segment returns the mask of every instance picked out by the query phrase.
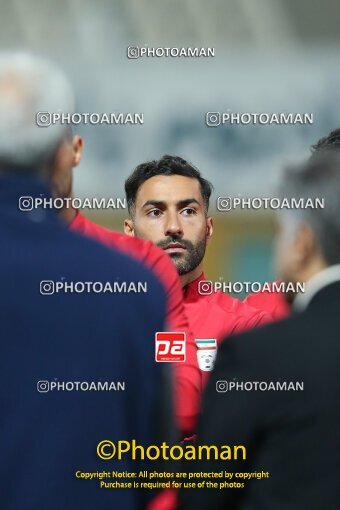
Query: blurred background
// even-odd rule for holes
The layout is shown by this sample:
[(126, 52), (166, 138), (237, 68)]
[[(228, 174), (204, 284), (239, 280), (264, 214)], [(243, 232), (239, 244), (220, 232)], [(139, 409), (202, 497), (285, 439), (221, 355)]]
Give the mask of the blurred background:
[[(288, 163), (301, 160), (308, 155), (310, 145), (340, 124), (340, 105), (338, 98), (340, 83), (339, 49), (340, 37), (339, 25), (340, 5), (336, 0), (324, 0), (321, 4), (315, 0), (220, 0), (171, 0), (159, 2), (147, 0), (0, 0), (0, 43), (2, 49), (27, 49), (51, 58), (63, 67), (77, 90), (77, 112), (102, 112), (144, 113), (144, 125), (80, 126), (75, 131), (84, 137), (85, 149), (82, 163), (75, 171), (75, 195), (79, 197), (123, 197), (124, 180), (137, 164), (167, 153), (179, 155), (193, 163), (216, 187), (210, 210), (215, 219), (215, 234), (207, 255), (206, 274), (207, 278), (237, 281), (263, 281), (273, 278), (272, 254), (274, 231), (274, 213), (266, 211), (223, 213), (216, 210), (216, 196), (273, 197), (281, 169)], [(227, 112), (229, 108), (234, 113), (314, 113), (314, 125), (226, 125), (206, 127), (205, 112)], [(215, 58), (177, 58), (173, 57), (128, 59), (126, 49), (130, 47), (215, 47)], [(124, 211), (89, 211), (85, 213), (97, 222), (121, 231)]]

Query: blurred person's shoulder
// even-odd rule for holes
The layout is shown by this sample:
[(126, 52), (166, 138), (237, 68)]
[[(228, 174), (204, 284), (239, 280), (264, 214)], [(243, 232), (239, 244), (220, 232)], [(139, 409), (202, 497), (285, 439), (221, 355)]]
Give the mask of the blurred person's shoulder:
[[(79, 258), (77, 263), (78, 267), (83, 264), (87, 264), (92, 261), (92, 265), (96, 267), (96, 271), (105, 270), (109, 267), (112, 275), (112, 267), (119, 268), (120, 275), (126, 268), (126, 272), (130, 277), (130, 279), (143, 273), (147, 277), (156, 280), (155, 276), (153, 271), (143, 263), (143, 260), (139, 260), (131, 253), (127, 250), (121, 249), (120, 237), (128, 237), (123, 234), (113, 232), (92, 222), (81, 215), (77, 215), (77, 223), (72, 222), (69, 229), (66, 230), (73, 241), (70, 245), (70, 250), (73, 243), (77, 244), (82, 253), (82, 257)], [(101, 257), (101, 266), (98, 265)]]
[(311, 401), (316, 400), (316, 392), (319, 392), (319, 403), (330, 397), (334, 407), (334, 394), (338, 389), (339, 385), (338, 370), (338, 361), (340, 353), (340, 345), (338, 337), (338, 327), (339, 303), (336, 298), (337, 288), (332, 294), (330, 286), (314, 296), (306, 308), (293, 311), (291, 315), (283, 319), (267, 324), (260, 328), (242, 332), (229, 337), (227, 342), (222, 342), (219, 351), (219, 359), (216, 366), (219, 370), (234, 369), (232, 364), (236, 359), (241, 369), (246, 367), (250, 380), (256, 380), (260, 377), (275, 381), (304, 381), (304, 396), (309, 395)]
[(298, 313), (293, 313), (289, 316), (277, 321), (271, 321), (259, 328), (243, 330), (232, 335), (227, 342), (223, 342), (223, 351), (226, 352), (230, 349), (238, 351), (250, 364), (253, 359), (255, 366), (260, 358), (265, 362), (269, 361), (275, 371), (281, 364), (281, 359), (287, 367), (287, 357), (290, 359), (289, 364), (292, 368), (293, 364), (306, 363), (306, 359), (314, 353), (323, 349), (322, 342), (319, 341), (325, 332), (328, 324), (327, 313), (322, 320), (322, 310), (316, 313), (312, 310), (308, 309)]
[(116, 233), (102, 226), (97, 224), (90, 220), (85, 216), (78, 210), (75, 217), (69, 225), (69, 229), (90, 238), (95, 239), (104, 244), (111, 246), (115, 246), (120, 241), (117, 238)]
[(70, 225), (70, 229), (96, 240), (108, 246), (128, 255), (137, 260), (143, 263), (153, 270), (163, 280), (177, 278), (177, 273), (171, 260), (166, 253), (150, 241), (124, 234), (124, 233), (112, 231), (89, 220), (78, 211), (76, 216)]

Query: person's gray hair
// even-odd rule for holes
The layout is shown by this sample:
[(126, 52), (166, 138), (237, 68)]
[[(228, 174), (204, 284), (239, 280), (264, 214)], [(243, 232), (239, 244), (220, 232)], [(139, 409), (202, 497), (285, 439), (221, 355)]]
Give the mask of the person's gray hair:
[(283, 225), (291, 231), (303, 222), (309, 224), (313, 231), (319, 249), (326, 263), (332, 265), (340, 263), (340, 155), (333, 152), (315, 153), (305, 164), (294, 167), (287, 168), (282, 177), (280, 189), (280, 198), (296, 199), (297, 201), (301, 198), (305, 199), (324, 199), (324, 208), (311, 208), (284, 210), (280, 213)]
[(38, 127), (37, 122), (37, 112), (66, 113), (73, 113), (74, 99), (72, 88), (62, 71), (49, 61), (31, 54), (18, 52), (0, 52), (0, 168), (12, 167), (31, 168), (40, 173), (43, 168), (53, 157), (65, 134), (65, 126), (60, 123), (46, 127)]

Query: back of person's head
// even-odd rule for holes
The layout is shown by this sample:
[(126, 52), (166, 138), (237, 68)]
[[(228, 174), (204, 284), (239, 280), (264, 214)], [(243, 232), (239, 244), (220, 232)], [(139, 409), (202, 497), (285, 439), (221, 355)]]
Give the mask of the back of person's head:
[(326, 151), (340, 151), (340, 128), (337, 128), (329, 133), (329, 134), (321, 138), (314, 144), (311, 147), (312, 156), (320, 153)]
[(324, 206), (293, 209), (281, 213), (286, 219), (294, 230), (302, 223), (308, 224), (313, 232), (315, 244), (324, 261), (328, 266), (340, 263), (340, 153), (332, 150), (319, 150), (306, 163), (300, 166), (288, 168), (283, 176), (280, 193), (282, 198), (295, 199), (298, 203), (302, 198), (306, 203), (309, 198), (314, 202), (318, 199)]
[(0, 52), (0, 172), (21, 172), (41, 174), (48, 172), (48, 167), (65, 135), (65, 126), (59, 123), (39, 127), (39, 112), (54, 113), (72, 113), (74, 105), (73, 91), (67, 79), (59, 69), (47, 60), (27, 53), (9, 52)]

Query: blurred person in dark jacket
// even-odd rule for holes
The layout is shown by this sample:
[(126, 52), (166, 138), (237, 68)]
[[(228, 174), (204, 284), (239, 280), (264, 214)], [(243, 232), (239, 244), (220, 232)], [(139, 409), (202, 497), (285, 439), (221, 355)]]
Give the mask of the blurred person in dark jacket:
[[(244, 302), (253, 307), (267, 312), (276, 320), (282, 319), (290, 315), (292, 309), (291, 307), (292, 303), (288, 302), (282, 292), (274, 291), (261, 291), (261, 292), (249, 294), (245, 299)], [(328, 134), (320, 139), (311, 146), (312, 157), (319, 154), (322, 151), (335, 151), (340, 152), (340, 128), (338, 128), (333, 130)]]
[[(188, 466), (188, 470), (230, 472), (234, 477), (228, 482), (232, 485), (221, 490), (182, 491), (180, 510), (225, 509), (260, 510), (319, 510), (323, 508), (335, 510), (340, 505), (340, 469), (337, 455), (340, 450), (339, 368), (340, 348), (338, 329), (340, 302), (340, 160), (338, 154), (322, 152), (312, 158), (304, 165), (287, 171), (282, 182), (281, 196), (289, 198), (311, 197), (324, 199), (325, 207), (317, 209), (299, 209), (282, 211), (279, 218), (280, 230), (277, 245), (277, 258), (280, 278), (286, 282), (306, 282), (305, 293), (295, 296), (293, 315), (283, 320), (231, 338), (220, 347), (215, 368), (204, 397), (198, 432), (198, 444), (217, 445), (243, 445), (246, 449), (246, 459), (200, 462)], [(238, 473), (253, 473), (254, 478), (246, 482)], [(269, 478), (256, 479), (256, 473), (269, 473)], [(244, 488), (233, 487), (233, 483), (244, 483)]]
[[(104, 463), (96, 453), (97, 443), (106, 439), (114, 441), (135, 439), (140, 443), (152, 443), (156, 439), (159, 417), (163, 408), (162, 395), (163, 377), (160, 366), (154, 360), (154, 333), (164, 329), (165, 307), (165, 290), (150, 270), (137, 261), (69, 230), (57, 217), (54, 208), (32, 206), (38, 198), (52, 199), (48, 183), (54, 170), (70, 164), (70, 152), (65, 149), (65, 126), (61, 124), (39, 127), (36, 123), (37, 112), (73, 112), (73, 93), (63, 74), (47, 61), (25, 54), (2, 54), (0, 58), (0, 223), (1, 253), (0, 276), (1, 286), (0, 309), (1, 339), (0, 370), (1, 436), (0, 494), (1, 508), (7, 510), (113, 509), (118, 508), (135, 510), (145, 507), (146, 498), (136, 491), (100, 490), (98, 479), (85, 482), (76, 478), (75, 471), (139, 470), (139, 461), (132, 462), (127, 455), (123, 460)], [(84, 290), (84, 283), (97, 283), (96, 290)], [(134, 292), (139, 281), (146, 292)], [(126, 284), (117, 291), (117, 282)], [(99, 287), (108, 290), (97, 293)]]

